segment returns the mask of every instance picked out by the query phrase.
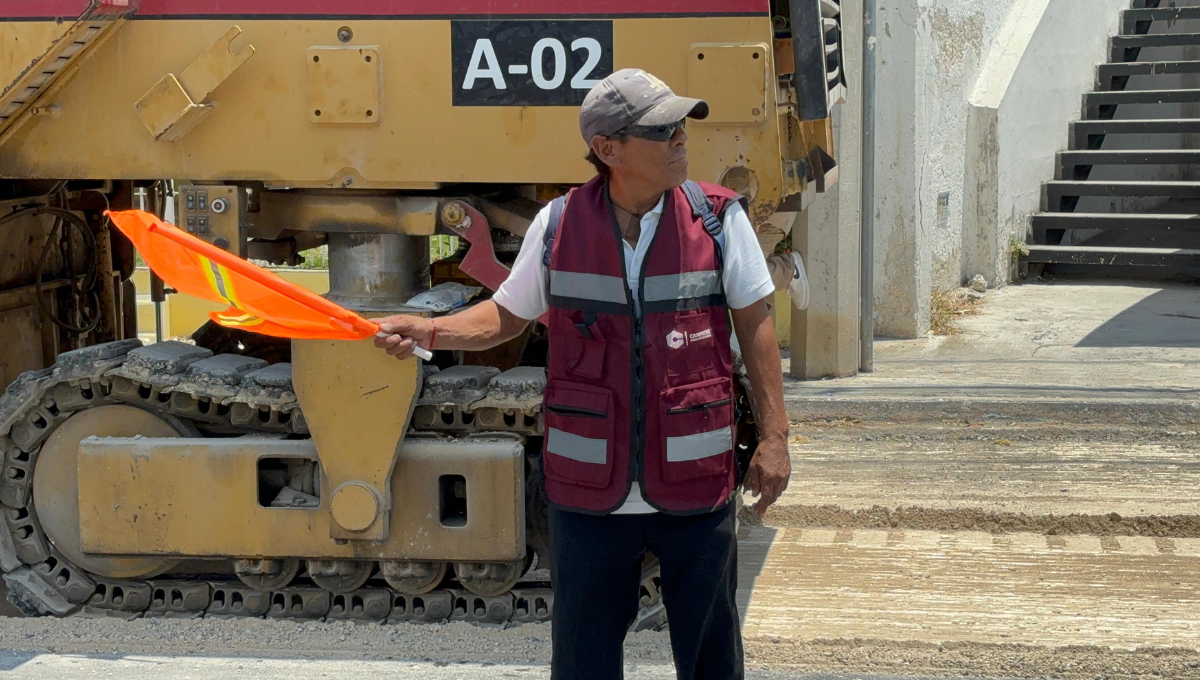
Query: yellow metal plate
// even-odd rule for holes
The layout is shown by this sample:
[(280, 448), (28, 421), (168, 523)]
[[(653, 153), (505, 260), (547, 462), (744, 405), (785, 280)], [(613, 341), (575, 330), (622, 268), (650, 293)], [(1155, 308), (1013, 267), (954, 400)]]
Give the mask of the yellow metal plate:
[(372, 47), (311, 47), (307, 53), (308, 116), (311, 122), (321, 124), (373, 124), (380, 120), (382, 105), (381, 91), (382, 85), (379, 50)]
[(702, 98), (710, 104), (710, 112), (705, 121), (711, 123), (760, 123), (767, 118), (767, 77), (770, 51), (767, 44), (722, 44), (704, 43), (691, 46), (688, 64), (688, 96)]
[(386, 514), (392, 504), (388, 484), (420, 387), (421, 368), (417, 359), (398, 361), (375, 347), (371, 339), (361, 341), (293, 340), (293, 385), (316, 445), (324, 474), (323, 496), (331, 496), (334, 490), (349, 482), (364, 485), (376, 493), (382, 501), (380, 518), (366, 529), (330, 525), (336, 538), (386, 539), (387, 525)]
[[(339, 541), (331, 536), (332, 520), (327, 479), (322, 483), (321, 504), (315, 509), (262, 507), (258, 499), (257, 468), (259, 457), (316, 459), (313, 441), (252, 437), (209, 439), (92, 438), (79, 444), (79, 476), (80, 537), (84, 552), (106, 555), (150, 555), (265, 558), (269, 557), (487, 561), (506, 561), (525, 557), (524, 504), (524, 448), (517, 439), (468, 439), (408, 438), (387, 489), (394, 500), (386, 541)], [(442, 523), (438, 480), (449, 474), (465, 479), (467, 521)]]

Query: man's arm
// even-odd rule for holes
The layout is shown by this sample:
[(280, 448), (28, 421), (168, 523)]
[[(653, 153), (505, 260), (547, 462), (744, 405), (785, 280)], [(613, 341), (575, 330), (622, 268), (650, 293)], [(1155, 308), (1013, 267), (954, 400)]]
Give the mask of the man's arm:
[(764, 299), (743, 308), (731, 310), (734, 327), (742, 352), (743, 359), (754, 395), (755, 415), (759, 433), (758, 448), (751, 462), (746, 479), (750, 491), (760, 497), (753, 509), (760, 518), (787, 488), (791, 472), (788, 444), (789, 425), (783, 402), (782, 368), (774, 326)]
[[(387, 337), (375, 337), (375, 346), (398, 358), (405, 359), (410, 357), (414, 348), (478, 351), (492, 348), (520, 335), (530, 322), (517, 316), (489, 299), (457, 314), (432, 319), (403, 315), (398, 315), (376, 320), (382, 332), (391, 334)], [(433, 331), (436, 323), (436, 337)]]

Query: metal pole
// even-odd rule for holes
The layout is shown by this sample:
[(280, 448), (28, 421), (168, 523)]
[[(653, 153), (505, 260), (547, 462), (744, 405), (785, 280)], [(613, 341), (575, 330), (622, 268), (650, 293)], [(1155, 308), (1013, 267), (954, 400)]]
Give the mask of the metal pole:
[[(150, 279), (150, 296), (154, 306), (155, 314), (155, 332), (156, 342), (161, 343), (164, 339), (164, 330), (165, 322), (163, 305), (166, 299), (165, 286), (163, 282), (152, 270), (149, 275)], [(165, 186), (160, 189), (161, 183), (157, 183), (149, 190), (152, 192), (150, 198), (152, 203), (150, 211), (161, 219), (164, 217), (166, 196)]]
[(863, 0), (862, 89), (863, 106), (862, 129), (861, 227), (860, 298), (860, 372), (873, 372), (874, 314), (874, 236), (875, 143), (876, 83), (876, 50), (877, 0)]

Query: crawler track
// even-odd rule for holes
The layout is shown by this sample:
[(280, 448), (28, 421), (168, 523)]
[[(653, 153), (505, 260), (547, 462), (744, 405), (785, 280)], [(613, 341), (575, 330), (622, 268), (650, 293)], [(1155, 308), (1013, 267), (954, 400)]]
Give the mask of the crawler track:
[[(512, 591), (488, 598), (457, 587), (440, 587), (420, 595), (405, 594), (387, 586), (377, 573), (359, 590), (339, 594), (318, 587), (303, 573), (284, 588), (269, 590), (250, 588), (233, 574), (232, 561), (189, 562), (156, 578), (118, 581), (93, 574), (71, 563), (55, 546), (41, 526), (34, 503), (33, 482), (39, 453), (51, 434), (70, 417), (85, 410), (112, 404), (125, 404), (144, 409), (201, 434), (234, 435), (260, 433), (307, 436), (309, 430), (291, 384), (291, 366), (235, 355), (217, 355), (197, 346), (172, 342), (143, 347), (138, 340), (127, 340), (64, 353), (53, 368), (21, 375), (0, 398), (0, 450), (4, 454), (0, 481), (0, 564), (11, 600), (27, 614), (197, 617), (203, 616), (385, 621), (389, 622), (459, 620), (495, 623), (548, 621), (554, 602), (545, 570), (529, 571)], [(443, 381), (443, 392), (427, 388), (414, 417), (414, 427), (455, 436), (495, 431), (537, 437), (541, 427), (538, 404), (518, 394), (486, 389), (494, 369), (479, 383)], [(663, 615), (656, 568), (646, 570), (638, 628), (656, 625)], [(517, 369), (520, 380), (537, 378), (527, 369)]]

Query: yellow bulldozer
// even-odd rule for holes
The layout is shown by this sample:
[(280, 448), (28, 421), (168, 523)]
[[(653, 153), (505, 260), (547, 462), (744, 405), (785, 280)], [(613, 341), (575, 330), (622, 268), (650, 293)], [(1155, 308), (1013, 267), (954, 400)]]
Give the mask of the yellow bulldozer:
[[(8, 0), (0, 4), (0, 378), (7, 388), (0, 400), (0, 564), (10, 600), (28, 614), (227, 616), (385, 620), (548, 621), (553, 604), (548, 575), (537, 564), (547, 541), (539, 481), (544, 337), (538, 329), (489, 354), (438, 353), (431, 364), (393, 361), (369, 342), (276, 341), (207, 325), (188, 341), (138, 341), (133, 248), (106, 220), (103, 211), (143, 206), (218, 247), (248, 258), (288, 265), (309, 249), (327, 245), (331, 299), (368, 316), (407, 312), (410, 298), (441, 281), (477, 282), (492, 290), (502, 281), (531, 219), (544, 202), (591, 178), (577, 126), (577, 109), (590, 86), (617, 68), (644, 67), (683, 94), (710, 102), (709, 119), (690, 123), (692, 175), (742, 192), (755, 222), (797, 211), (836, 177), (830, 110), (844, 92), (838, 0), (343, 0)], [(456, 256), (430, 264), (430, 237), (456, 235), (462, 245)], [(642, 601), (652, 610), (658, 598), (654, 566), (648, 562)]]

